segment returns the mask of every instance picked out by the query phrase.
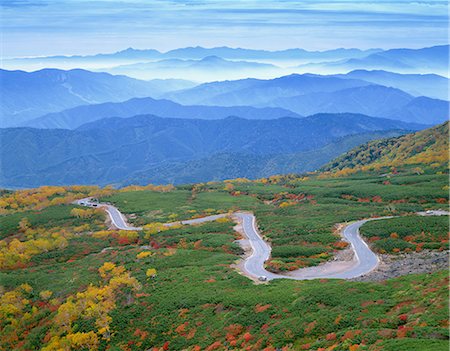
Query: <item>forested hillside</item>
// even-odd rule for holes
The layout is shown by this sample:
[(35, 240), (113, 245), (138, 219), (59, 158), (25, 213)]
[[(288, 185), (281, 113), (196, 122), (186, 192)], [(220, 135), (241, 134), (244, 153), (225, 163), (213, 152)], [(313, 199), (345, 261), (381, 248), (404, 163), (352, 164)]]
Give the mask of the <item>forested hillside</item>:
[(324, 167), (323, 171), (341, 171), (345, 169), (358, 169), (364, 167), (373, 167), (396, 166), (404, 164), (412, 165), (417, 164), (432, 164), (439, 165), (448, 162), (448, 153), (449, 143), (448, 139), (449, 131), (449, 123), (447, 122), (435, 127), (422, 131), (397, 137), (369, 142), (354, 149), (341, 156)]

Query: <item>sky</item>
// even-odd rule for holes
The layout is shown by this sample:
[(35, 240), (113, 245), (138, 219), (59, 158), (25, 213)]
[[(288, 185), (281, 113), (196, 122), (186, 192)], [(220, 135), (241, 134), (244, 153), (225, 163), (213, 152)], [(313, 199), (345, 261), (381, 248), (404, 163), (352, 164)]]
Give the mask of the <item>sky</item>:
[(324, 50), (342, 47), (371, 48), (395, 48), (399, 47), (418, 48), (448, 43), (448, 0), (429, 1), (385, 0), (364, 1), (348, 0), (325, 1), (319, 0), (300, 1), (244, 0), (182, 0), (178, 1), (156, 0), (0, 0), (2, 37), (1, 41), (2, 57), (10, 57), (87, 54), (115, 52), (130, 47), (141, 49), (154, 48), (163, 51), (186, 46), (202, 46), (207, 47), (224, 46), (274, 50), (290, 48), (303, 48), (309, 50)]

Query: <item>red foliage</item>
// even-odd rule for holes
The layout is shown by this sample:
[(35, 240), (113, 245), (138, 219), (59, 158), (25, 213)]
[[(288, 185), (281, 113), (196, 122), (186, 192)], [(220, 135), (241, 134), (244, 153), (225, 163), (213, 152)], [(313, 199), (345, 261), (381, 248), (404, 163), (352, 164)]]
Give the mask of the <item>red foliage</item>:
[(206, 348), (205, 350), (208, 351), (219, 349), (222, 345), (223, 344), (219, 341), (217, 341), (215, 342)]
[(130, 238), (123, 237), (119, 237), (117, 240), (118, 245), (128, 245), (132, 242), (128, 239)]
[(366, 203), (370, 202), (370, 199), (368, 198), (358, 198), (358, 202)]
[(175, 330), (177, 333), (183, 335), (185, 331), (187, 326), (188, 326), (188, 322), (186, 322), (178, 326)]
[(372, 202), (377, 203), (382, 203), (383, 201), (381, 197), (379, 196), (376, 196), (372, 197)]
[(317, 323), (318, 322), (314, 321), (310, 323), (309, 323), (305, 329), (305, 334), (307, 334), (311, 332), (313, 330)]
[(243, 337), (246, 343), (247, 342), (249, 341), (254, 338), (253, 337), (249, 332), (246, 332), (243, 336)]
[(402, 322), (406, 322), (408, 319), (408, 315), (406, 314), (403, 314), (399, 315), (399, 320)]
[(256, 313), (260, 313), (265, 311), (271, 307), (271, 305), (269, 304), (263, 305), (257, 304), (255, 307), (255, 311)]
[(403, 338), (407, 336), (409, 331), (410, 332), (413, 328), (411, 327), (403, 326), (399, 326), (397, 332), (397, 338)]
[(333, 247), (340, 249), (342, 249), (346, 248), (349, 244), (346, 242), (342, 241), (338, 241), (333, 244)]
[(345, 333), (341, 338), (341, 341), (344, 341), (348, 339), (352, 339), (354, 336), (354, 332), (351, 330), (350, 330), (346, 332)]
[(336, 339), (336, 333), (332, 332), (334, 333), (330, 333), (326, 335), (326, 339), (327, 341), (331, 341)]
[(242, 325), (238, 324), (232, 324), (224, 328), (230, 333), (228, 334), (230, 334), (236, 337), (237, 336), (241, 334), (243, 332), (244, 328)]

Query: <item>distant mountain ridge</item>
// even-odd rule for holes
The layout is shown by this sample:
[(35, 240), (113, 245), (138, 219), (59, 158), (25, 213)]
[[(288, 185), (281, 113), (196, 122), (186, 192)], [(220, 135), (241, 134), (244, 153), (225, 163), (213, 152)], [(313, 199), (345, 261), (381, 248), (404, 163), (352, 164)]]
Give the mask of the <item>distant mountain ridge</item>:
[(194, 59), (201, 59), (210, 56), (219, 56), (226, 59), (258, 59), (269, 58), (284, 59), (312, 57), (327, 57), (335, 58), (368, 56), (370, 54), (382, 51), (381, 49), (374, 49), (362, 50), (354, 48), (348, 49), (342, 48), (320, 51), (310, 51), (298, 48), (272, 51), (266, 50), (259, 50), (239, 48), (226, 47), (228, 46), (208, 48), (198, 46), (196, 47), (188, 47), (175, 49), (163, 52), (153, 49), (139, 49), (129, 48), (117, 52), (83, 56), (79, 55), (67, 56), (63, 55), (31, 58), (24, 58), (21, 60), (48, 59), (79, 59), (106, 58), (111, 59), (117, 57), (123, 58), (130, 57), (142, 59), (162, 59), (171, 58)]
[(243, 105), (259, 105), (274, 98), (294, 96), (314, 92), (329, 92), (354, 87), (362, 86), (372, 84), (363, 80), (345, 79), (329, 76), (324, 76), (309, 74), (293, 74), (273, 79), (262, 80), (260, 79), (247, 79), (219, 82), (205, 83), (193, 88), (166, 94), (164, 96), (169, 99), (182, 104), (190, 103), (210, 105), (232, 106)]
[(168, 86), (165, 90), (163, 81), (150, 82), (133, 79), (125, 76), (114, 76), (107, 73), (98, 73), (77, 69), (66, 71), (54, 69), (46, 69), (32, 72), (0, 70), (1, 91), (2, 99), (0, 118), (0, 123), (2, 127), (16, 125), (49, 112), (54, 112), (80, 105), (116, 101), (123, 101), (135, 97), (160, 96), (163, 92), (182, 85), (186, 86), (186, 82), (178, 84), (172, 80), (168, 81)]
[(55, 128), (74, 129), (86, 123), (105, 118), (112, 117), (120, 117), (125, 118), (143, 114), (159, 115), (159, 117), (176, 118), (209, 119), (221, 119), (232, 116), (250, 119), (274, 119), (282, 117), (303, 117), (293, 112), (285, 109), (268, 107), (266, 108), (258, 108), (246, 106), (227, 107), (217, 106), (187, 106), (178, 104), (168, 100), (157, 100), (150, 98), (134, 98), (124, 102), (116, 103), (108, 103), (88, 105), (84, 105), (59, 112), (48, 114), (38, 118), (23, 123), (22, 126), (38, 128)]
[(309, 115), (319, 113), (339, 113), (348, 112), (418, 123), (431, 124), (440, 123), (449, 118), (449, 103), (445, 101), (423, 97), (414, 97), (398, 89), (375, 84), (364, 80), (340, 76), (327, 76), (308, 74), (299, 75), (294, 74), (270, 80), (248, 79), (232, 81), (205, 83), (192, 88), (165, 94), (165, 97), (182, 104), (193, 103), (205, 105), (236, 106), (277, 107), (287, 109), (301, 115)]
[(341, 73), (360, 69), (367, 70), (384, 70), (399, 73), (431, 73), (438, 74), (443, 76), (448, 74), (449, 55), (449, 45), (440, 45), (431, 47), (416, 49), (392, 49), (371, 54), (365, 57), (340, 60), (333, 62), (314, 63), (298, 66), (314, 72), (318, 70), (329, 73)]
[(262, 105), (288, 109), (300, 114), (307, 115), (318, 113), (341, 113), (345, 112), (354, 113), (359, 113), (377, 117), (381, 117), (409, 122), (429, 124), (435, 124), (440, 123), (446, 120), (450, 117), (449, 112), (450, 103), (446, 101), (424, 97), (419, 97), (415, 98), (408, 94), (398, 89), (385, 87), (378, 85), (368, 85), (359, 87), (340, 90), (332, 92), (325, 92), (311, 93), (292, 97), (276, 99), (266, 104)]
[(338, 114), (334, 115), (318, 115), (305, 118), (284, 118), (272, 120), (248, 120), (240, 118), (229, 118), (217, 120), (180, 119), (149, 116), (139, 116), (128, 118), (114, 118), (104, 119), (83, 125), (75, 130), (53, 129), (13, 128), (0, 129), (2, 168), (1, 186), (35, 186), (45, 184), (104, 184), (122, 182), (136, 172), (174, 162), (185, 162), (204, 159), (220, 153), (254, 155), (267, 158), (271, 155), (283, 155), (316, 150), (347, 136), (358, 134), (396, 130), (416, 130), (424, 127), (418, 125), (351, 114)]
[[(350, 74), (345, 76), (327, 76), (308, 74), (299, 75), (295, 74), (272, 79), (251, 79), (233, 80), (207, 83), (192, 87), (193, 83), (187, 81), (171, 80), (141, 81), (122, 76), (115, 76), (105, 73), (95, 73), (83, 70), (72, 70), (68, 71), (48, 69), (29, 73), (21, 71), (0, 71), (2, 100), (0, 118), (1, 126), (33, 126), (41, 128), (73, 128), (90, 121), (110, 117), (129, 117), (139, 114), (152, 114), (165, 117), (216, 119), (233, 116), (256, 119), (265, 119), (289, 116), (295, 117), (320, 113), (357, 113), (418, 123), (431, 124), (440, 123), (449, 117), (449, 102), (423, 97), (414, 97), (398, 89), (375, 84), (361, 79), (353, 79)], [(136, 100), (128, 101), (134, 98), (162, 97), (175, 101)], [(408, 77), (416, 81), (424, 77)]]
[(346, 74), (340, 74), (335, 76), (345, 78), (358, 79), (377, 84), (402, 90), (414, 96), (425, 96), (444, 100), (448, 100), (449, 96), (449, 89), (450, 79), (434, 74), (402, 74), (381, 70), (365, 70), (361, 69), (352, 71)]
[(213, 55), (197, 59), (188, 59), (172, 58), (147, 62), (142, 62), (116, 66), (117, 67), (99, 69), (99, 71), (105, 71), (112, 74), (120, 74), (139, 79), (172, 78), (186, 79), (200, 81), (210, 81), (230, 79), (237, 79), (249, 76), (267, 74), (271, 76), (276, 75), (283, 70), (272, 64), (251, 61), (233, 60), (224, 59), (218, 56)]

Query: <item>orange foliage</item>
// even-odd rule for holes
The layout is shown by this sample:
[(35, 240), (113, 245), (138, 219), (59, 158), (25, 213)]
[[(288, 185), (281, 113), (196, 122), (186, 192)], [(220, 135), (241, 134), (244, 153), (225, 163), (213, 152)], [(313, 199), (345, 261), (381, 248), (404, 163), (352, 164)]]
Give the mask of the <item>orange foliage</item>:
[(271, 305), (269, 304), (263, 305), (257, 304), (254, 309), (256, 313), (260, 313), (265, 311), (271, 307)]

